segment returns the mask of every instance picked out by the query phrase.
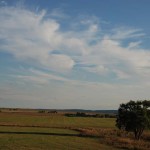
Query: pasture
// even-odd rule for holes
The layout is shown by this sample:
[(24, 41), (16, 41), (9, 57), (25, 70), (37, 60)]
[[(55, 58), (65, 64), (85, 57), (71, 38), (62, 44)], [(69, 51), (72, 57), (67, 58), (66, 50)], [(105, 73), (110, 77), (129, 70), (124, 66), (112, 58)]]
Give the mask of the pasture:
[[(52, 114), (33, 112), (0, 112), (0, 149), (3, 150), (17, 150), (15, 149), (22, 150), (54, 150), (110, 150), (114, 150), (125, 149), (129, 149), (138, 148), (142, 150), (142, 148), (149, 149), (148, 139), (150, 134), (147, 134), (147, 139), (144, 141), (138, 143), (130, 138), (132, 138), (131, 134), (129, 138), (125, 138), (123, 133), (116, 129), (115, 124), (115, 118), (104, 118), (82, 117), (67, 117), (62, 114)], [(140, 148), (140, 144), (143, 144)], [(143, 147), (144, 144), (147, 147)]]

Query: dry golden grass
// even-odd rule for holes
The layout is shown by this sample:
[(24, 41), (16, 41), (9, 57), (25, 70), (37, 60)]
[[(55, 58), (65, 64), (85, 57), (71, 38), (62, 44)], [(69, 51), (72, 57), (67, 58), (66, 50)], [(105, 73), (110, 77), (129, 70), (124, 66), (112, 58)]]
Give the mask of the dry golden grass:
[(124, 131), (119, 131), (121, 130), (106, 128), (96, 129), (92, 128), (94, 129), (81, 129), (77, 130), (80, 131), (81, 135), (86, 136), (100, 137), (99, 138), (101, 143), (113, 146), (114, 147), (132, 150), (150, 150), (150, 132), (146, 131), (145, 132), (142, 137), (141, 140), (138, 141), (134, 139), (134, 137), (132, 133), (128, 133)]

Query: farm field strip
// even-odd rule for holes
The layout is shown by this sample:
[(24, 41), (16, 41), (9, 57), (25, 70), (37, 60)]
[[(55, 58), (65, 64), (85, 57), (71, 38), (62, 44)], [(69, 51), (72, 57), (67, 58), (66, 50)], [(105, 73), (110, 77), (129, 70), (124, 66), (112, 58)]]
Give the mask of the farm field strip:
[(1, 126), (0, 129), (0, 149), (11, 150), (19, 149), (20, 150), (24, 150), (28, 149), (35, 150), (50, 150), (48, 149), (57, 150), (61, 150), (59, 149), (68, 150), (86, 150), (100, 150), (102, 149), (107, 150), (111, 149), (114, 150), (118, 150), (118, 149), (110, 147), (105, 144), (100, 143), (98, 138), (94, 138), (82, 136), (79, 136), (80, 132), (68, 129), (48, 128), (25, 127), (8, 127)]
[(68, 117), (60, 115), (51, 115), (47, 116), (41, 115), (40, 117), (39, 113), (37, 116), (31, 114), (31, 115), (20, 114), (6, 113), (0, 113), (0, 125), (5, 125), (28, 126), (32, 126), (53, 127), (60, 127), (67, 128), (71, 127), (73, 128), (77, 127), (84, 128), (115, 128), (115, 119), (113, 118), (98, 118), (80, 117)]

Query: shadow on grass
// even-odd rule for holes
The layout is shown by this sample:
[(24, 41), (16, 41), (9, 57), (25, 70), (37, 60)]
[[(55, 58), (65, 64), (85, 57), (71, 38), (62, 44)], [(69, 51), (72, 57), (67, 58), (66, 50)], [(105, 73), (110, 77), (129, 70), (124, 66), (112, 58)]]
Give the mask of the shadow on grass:
[(46, 135), (59, 136), (81, 136), (78, 134), (74, 134), (60, 133), (51, 133), (37, 132), (18, 132), (4, 131), (0, 131), (0, 134), (25, 134), (38, 135)]
[(73, 134), (61, 133), (51, 133), (37, 132), (18, 132), (4, 131), (0, 131), (0, 134), (20, 134), (29, 135), (27, 134), (34, 135), (42, 135), (57, 136), (62, 136), (77, 137), (91, 137), (91, 138), (96, 136), (86, 135), (82, 135), (81, 133), (77, 134)]

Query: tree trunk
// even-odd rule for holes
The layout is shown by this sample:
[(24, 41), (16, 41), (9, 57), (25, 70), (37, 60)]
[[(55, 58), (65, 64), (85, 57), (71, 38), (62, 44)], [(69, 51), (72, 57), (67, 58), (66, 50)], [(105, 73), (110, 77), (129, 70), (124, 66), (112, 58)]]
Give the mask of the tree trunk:
[(140, 128), (142, 129), (135, 129), (134, 132), (135, 138), (136, 140), (140, 140), (140, 138), (143, 132), (144, 128)]

